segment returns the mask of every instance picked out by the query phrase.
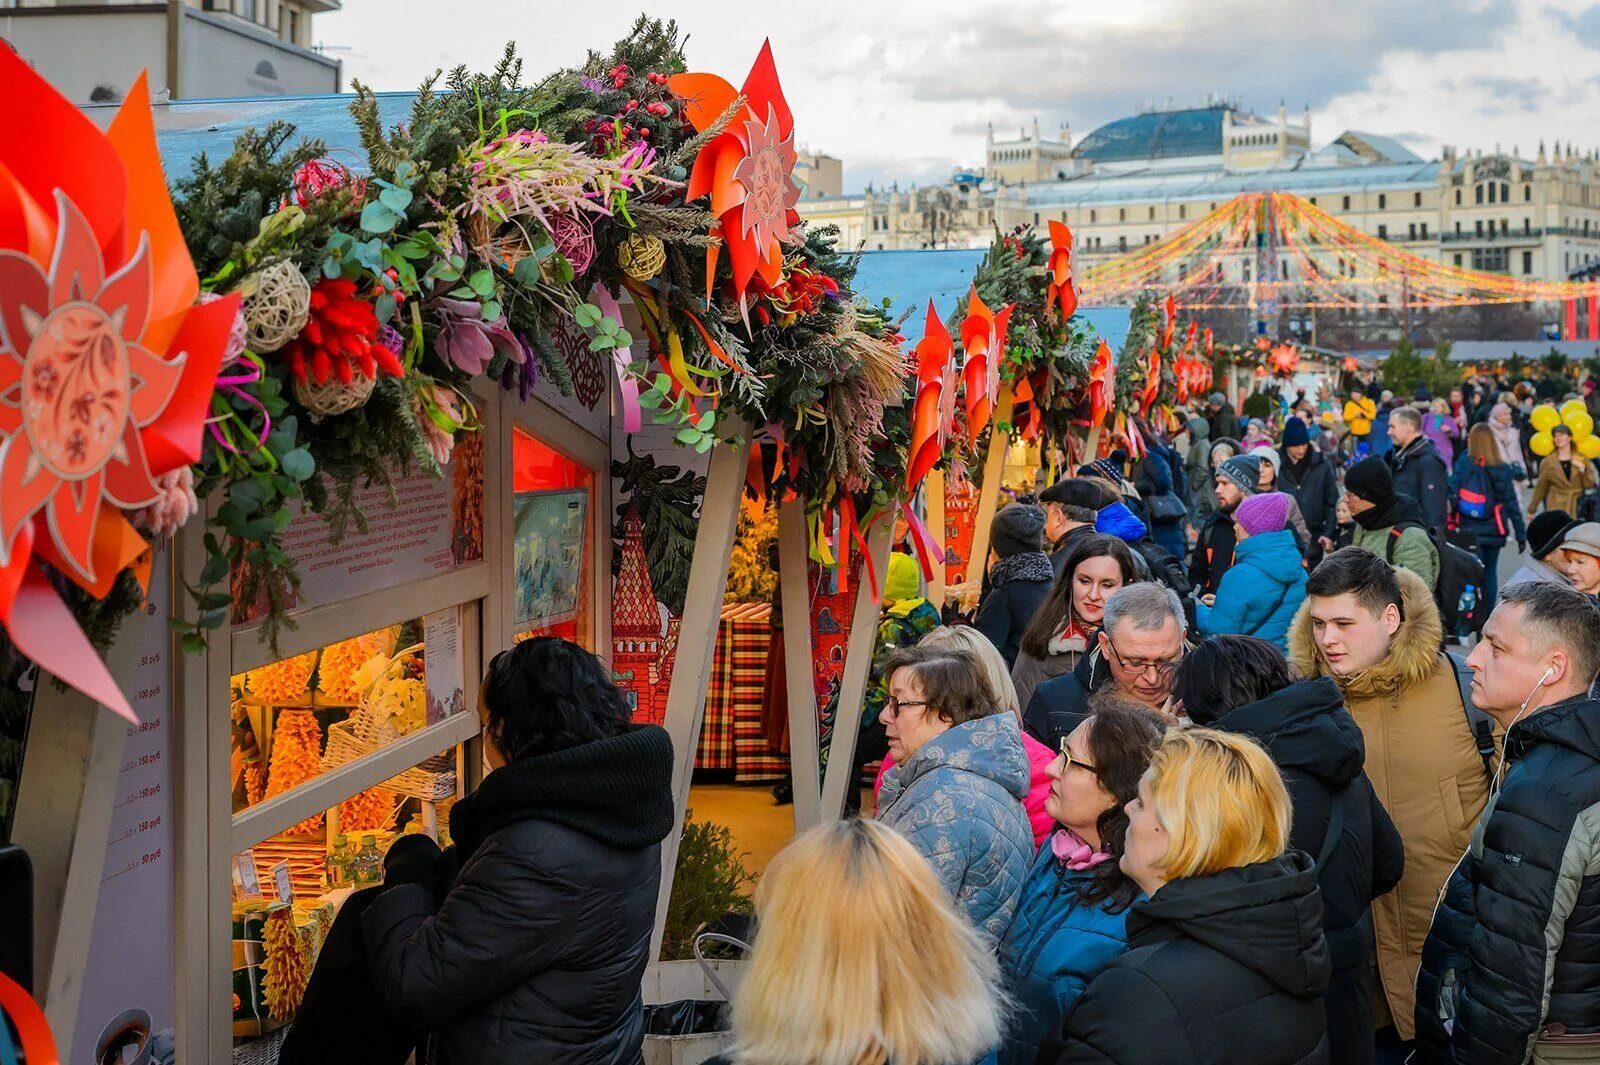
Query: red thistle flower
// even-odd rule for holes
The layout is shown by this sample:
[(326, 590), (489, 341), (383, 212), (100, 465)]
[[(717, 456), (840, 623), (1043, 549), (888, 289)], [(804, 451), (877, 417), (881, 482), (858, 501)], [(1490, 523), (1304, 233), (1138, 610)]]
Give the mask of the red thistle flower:
[(300, 333), (279, 351), (298, 380), (304, 382), (308, 378), (319, 384), (326, 382), (331, 372), (348, 385), (358, 373), (372, 379), (381, 371), (391, 376), (402, 377), (404, 372), (395, 352), (378, 342), (380, 327), (372, 304), (356, 295), (355, 281), (342, 279), (324, 279), (312, 288), (309, 319)]

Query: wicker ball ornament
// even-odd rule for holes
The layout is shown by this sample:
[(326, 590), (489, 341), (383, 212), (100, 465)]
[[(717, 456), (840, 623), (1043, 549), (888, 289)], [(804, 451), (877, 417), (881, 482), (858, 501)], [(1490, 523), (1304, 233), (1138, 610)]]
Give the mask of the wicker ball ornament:
[(306, 324), (310, 312), (311, 288), (305, 277), (292, 262), (280, 261), (249, 275), (241, 288), (244, 294), (241, 308), (247, 332), (250, 349), (259, 353), (268, 353), (276, 351), (296, 336)]
[(367, 402), (375, 387), (375, 378), (356, 374), (350, 383), (344, 383), (336, 376), (330, 375), (326, 381), (319, 383), (310, 377), (293, 379), (293, 391), (296, 399), (304, 408), (313, 414), (326, 417), (339, 415), (358, 408)]
[(583, 215), (572, 213), (559, 213), (550, 218), (549, 232), (556, 249), (568, 262), (576, 274), (584, 274), (593, 262), (596, 252), (595, 241), (591, 225)]
[(617, 253), (618, 263), (625, 273), (639, 281), (647, 281), (655, 277), (666, 265), (666, 253), (664, 244), (658, 237), (642, 234), (632, 234), (619, 245)]

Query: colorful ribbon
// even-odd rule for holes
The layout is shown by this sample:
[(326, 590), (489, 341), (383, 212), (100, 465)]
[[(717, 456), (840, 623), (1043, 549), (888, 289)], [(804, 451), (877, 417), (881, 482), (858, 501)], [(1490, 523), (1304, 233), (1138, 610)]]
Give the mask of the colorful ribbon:
[[(638, 432), (643, 424), (638, 384), (630, 372), (632, 358), (629, 346), (613, 347), (613, 366), (617, 378), (625, 432), (632, 433)], [(596, 285), (590, 296), (603, 313), (620, 323), (623, 317), (618, 301), (601, 285)]]
[[(207, 420), (207, 429), (218, 445), (233, 454), (240, 455), (246, 453), (233, 442), (232, 433), (227, 431), (227, 423), (234, 420), (244, 424), (243, 418), (231, 406), (225, 397), (231, 397), (259, 410), (262, 417), (262, 424), (254, 444), (249, 450), (253, 452), (263, 447), (270, 433), (272, 420), (264, 404), (255, 396), (244, 390), (243, 386), (258, 383), (264, 375), (263, 365), (258, 356), (247, 352), (240, 361), (250, 367), (247, 372), (219, 375), (215, 381), (217, 395), (213, 397), (212, 410), (219, 412)], [(241, 364), (237, 363), (231, 369), (237, 369)]]

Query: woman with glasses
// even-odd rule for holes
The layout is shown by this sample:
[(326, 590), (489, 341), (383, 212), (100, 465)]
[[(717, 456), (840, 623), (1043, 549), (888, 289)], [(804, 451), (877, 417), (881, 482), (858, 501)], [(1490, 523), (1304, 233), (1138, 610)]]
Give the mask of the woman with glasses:
[(665, 729), (632, 723), (629, 708), (599, 659), (564, 639), (545, 637), (527, 640), (495, 657), (478, 696), (488, 772), (477, 791), (455, 803), (449, 820), (458, 870), (437, 905), (434, 884), (445, 859), (427, 835), (402, 836), (386, 856), (384, 889), (363, 913), (362, 934), (381, 999), (392, 1012), (431, 1030), (429, 1061), (446, 1065), (492, 1061), (639, 1061), (644, 1031), (641, 991), (659, 890), (662, 839), (673, 829), (672, 744)]
[(1284, 776), (1292, 807), (1289, 846), (1313, 856), (1323, 907), (1322, 924), (1329, 946), (1333, 973), (1325, 999), (1331, 1062), (1361, 1065), (1374, 1061), (1374, 1020), (1369, 967), (1374, 945), (1371, 903), (1397, 886), (1405, 865), (1401, 839), (1363, 770), (1365, 750), (1361, 732), (1331, 677), (1296, 681), (1281, 651), (1263, 640), (1239, 635), (1204, 639), (1184, 660), (1174, 681), (1174, 695), (1182, 699), (1194, 724), (1249, 736), (1261, 743)]
[(1118, 538), (1098, 533), (1084, 537), (1070, 552), (1048, 595), (1024, 631), (1011, 676), (1021, 705), (1026, 708), (1036, 688), (1045, 681), (1072, 672), (1089, 649), (1103, 618), (1106, 601), (1120, 588), (1137, 580), (1137, 565), (1129, 547)]
[(894, 652), (886, 663), (889, 694), (880, 716), (896, 766), (885, 775), (879, 798), (878, 820), (904, 834), (927, 860), (966, 918), (992, 945), (1011, 921), (1019, 892), (1034, 857), (1033, 836), (1021, 801), (1029, 792), (1029, 766), (1016, 716), (1003, 712), (976, 662), (968, 655), (914, 646)]
[(1032, 1065), (1042, 1040), (1053, 1031), (1091, 978), (1127, 947), (1126, 914), (1140, 889), (1119, 867), (1128, 821), (1124, 807), (1136, 794), (1138, 785), (1166, 725), (1154, 711), (1123, 697), (1112, 695), (1094, 701), (1093, 714), (1066, 737), (1049, 769), (1051, 784), (1046, 807), (1059, 825), (1033, 866), (1015, 916), (1002, 941), (1001, 964), (1017, 1008), (1001, 1047), (989, 1060), (1000, 1065)]
[(1290, 800), (1279, 772), (1263, 749), (1249, 738), (1199, 727), (1167, 732), (1126, 811), (1129, 821), (1120, 867), (1146, 896), (1134, 902), (1127, 916), (1128, 949), (1098, 973), (1066, 1015), (1060, 1034), (1046, 1040), (1037, 1060), (1065, 1065), (1226, 1062), (1230, 1065), (1299, 1065), (1329, 1061), (1323, 995), (1328, 986), (1330, 967), (1312, 858), (1289, 849)]

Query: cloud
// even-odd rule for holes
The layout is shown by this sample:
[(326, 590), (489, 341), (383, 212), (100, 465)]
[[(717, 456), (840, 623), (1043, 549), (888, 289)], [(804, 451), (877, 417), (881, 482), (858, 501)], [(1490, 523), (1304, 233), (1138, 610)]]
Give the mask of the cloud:
[(1463, 87), (1487, 97), (1483, 107), (1483, 113), (1493, 115), (1517, 112), (1536, 112), (1551, 93), (1550, 87), (1533, 78), (1518, 78), (1499, 76), (1477, 75), (1467, 79)]
[(1594, 5), (1575, 13), (1566, 12), (1554, 9), (1550, 11), (1576, 39), (1589, 48), (1600, 49), (1600, 5)]

